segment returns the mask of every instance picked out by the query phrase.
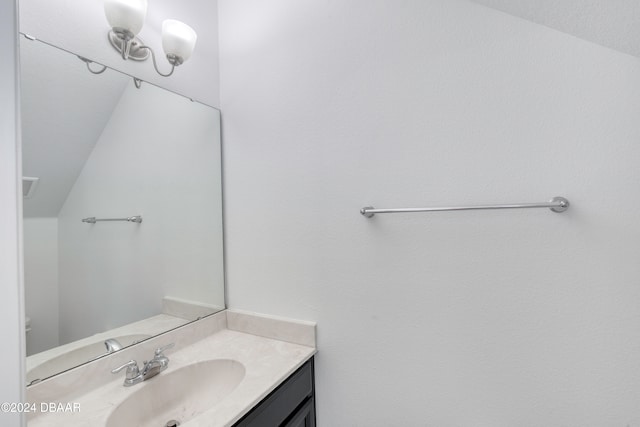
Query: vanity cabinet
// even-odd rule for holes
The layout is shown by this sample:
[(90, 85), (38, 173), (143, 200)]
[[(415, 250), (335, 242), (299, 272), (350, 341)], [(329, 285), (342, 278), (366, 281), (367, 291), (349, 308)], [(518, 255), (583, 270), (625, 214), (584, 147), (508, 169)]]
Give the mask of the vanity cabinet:
[(314, 375), (314, 359), (312, 358), (295, 372), (248, 413), (233, 426), (235, 427), (315, 427), (315, 398)]

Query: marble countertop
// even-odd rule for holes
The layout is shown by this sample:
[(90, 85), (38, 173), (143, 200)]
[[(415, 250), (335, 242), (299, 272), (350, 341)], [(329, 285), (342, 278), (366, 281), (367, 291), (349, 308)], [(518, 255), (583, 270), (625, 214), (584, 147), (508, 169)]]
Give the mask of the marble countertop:
[(185, 366), (202, 361), (220, 359), (231, 359), (244, 364), (245, 375), (240, 383), (233, 391), (207, 411), (187, 422), (183, 422), (181, 426), (200, 427), (231, 426), (315, 354), (315, 324), (229, 310), (225, 310), (201, 320), (139, 344), (42, 382), (27, 389), (27, 400), (40, 409), (41, 403), (56, 402), (78, 410), (66, 412), (29, 413), (28, 427), (79, 426), (93, 427), (105, 425), (111, 412), (133, 393), (150, 384), (154, 379), (129, 387), (123, 387), (124, 373), (111, 375), (109, 370), (132, 358), (139, 361), (150, 358), (153, 354), (153, 348), (172, 342), (176, 343), (175, 347), (164, 353), (170, 360), (169, 367), (157, 377), (166, 375)]

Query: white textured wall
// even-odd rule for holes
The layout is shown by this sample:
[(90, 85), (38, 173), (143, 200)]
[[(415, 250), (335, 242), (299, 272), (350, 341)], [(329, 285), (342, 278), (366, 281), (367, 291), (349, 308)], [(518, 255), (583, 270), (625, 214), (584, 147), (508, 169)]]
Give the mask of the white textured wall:
[[(0, 295), (0, 330), (4, 351), (0, 351), (0, 402), (24, 402), (24, 380), (25, 376), (24, 361), (25, 353), (24, 332), (24, 310), (21, 265), (21, 230), (19, 218), (21, 217), (19, 182), (21, 174), (19, 143), (19, 119), (17, 115), (19, 103), (17, 48), (17, 13), (16, 2), (9, 0), (0, 0), (0, 49), (3, 53), (3, 59), (0, 63), (0, 138)], [(18, 413), (8, 413), (0, 412), (0, 424), (12, 427), (25, 425), (25, 417)]]
[[(468, 2), (449, 0), (356, 0), (345, 2), (322, 0), (220, 0), (221, 101), (224, 123), (228, 287), (230, 307), (318, 321), (317, 396), (319, 426), (346, 426), (640, 426), (640, 221), (640, 167), (640, 60)], [(557, 195), (569, 197), (573, 208), (561, 215), (542, 210), (420, 214), (363, 218), (357, 211), (367, 204), (383, 207), (542, 201)]]
[(26, 33), (75, 53), (188, 96), (213, 106), (219, 106), (218, 57), (217, 0), (155, 0), (149, 2), (145, 24), (138, 36), (156, 52), (159, 68), (164, 73), (170, 72), (170, 65), (166, 60), (161, 41), (161, 26), (164, 19), (176, 19), (185, 22), (195, 30), (198, 36), (196, 47), (190, 59), (175, 70), (174, 74), (168, 78), (159, 76), (152, 67), (151, 58), (144, 62), (124, 61), (109, 43), (107, 34), (110, 29), (104, 13), (103, 0), (52, 0), (20, 0), (20, 31)]
[(27, 356), (58, 346), (58, 311), (58, 222), (57, 218), (25, 218), (23, 224), (24, 269), (25, 283), (25, 312), (31, 319), (32, 329), (26, 336), (26, 348)]
[[(138, 90), (131, 83), (127, 88), (60, 212), (59, 221), (60, 293), (60, 340), (61, 344), (160, 313), (162, 299), (165, 295), (224, 307), (221, 235), (220, 132), (219, 111), (147, 84)], [(134, 215), (143, 215), (143, 224), (122, 222), (82, 223), (84, 217), (119, 218)]]

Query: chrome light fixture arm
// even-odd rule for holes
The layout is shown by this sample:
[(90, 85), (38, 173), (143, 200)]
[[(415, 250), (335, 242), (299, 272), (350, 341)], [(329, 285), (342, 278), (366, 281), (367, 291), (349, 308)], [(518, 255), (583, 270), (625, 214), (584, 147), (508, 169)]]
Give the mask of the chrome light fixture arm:
[(77, 55), (78, 58), (84, 62), (85, 62), (87, 69), (93, 74), (100, 74), (104, 72), (107, 68), (107, 66), (102, 65), (102, 69), (98, 70), (94, 70), (92, 69), (90, 64), (93, 64), (94, 62), (84, 57)]
[(150, 52), (154, 68), (158, 74), (164, 77), (168, 77), (172, 75), (177, 65), (182, 65), (183, 59), (175, 55), (167, 55), (167, 58), (170, 63), (172, 67), (169, 73), (165, 74), (160, 71), (157, 64), (155, 54), (152, 48), (145, 45), (141, 45), (137, 47), (140, 49), (145, 49)]

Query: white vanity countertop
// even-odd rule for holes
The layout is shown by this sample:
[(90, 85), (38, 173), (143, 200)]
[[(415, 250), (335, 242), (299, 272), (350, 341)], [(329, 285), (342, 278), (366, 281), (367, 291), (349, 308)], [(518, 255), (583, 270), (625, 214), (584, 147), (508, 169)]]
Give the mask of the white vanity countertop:
[[(315, 354), (315, 323), (293, 321), (235, 311), (225, 311), (154, 339), (152, 346), (161, 346), (169, 340), (176, 343), (176, 347), (165, 352), (170, 361), (169, 367), (155, 378), (130, 387), (123, 387), (124, 372), (114, 375), (104, 376), (101, 371), (116, 367), (123, 360), (134, 358), (135, 354), (123, 355), (112, 360), (105, 358), (87, 365), (84, 375), (99, 374), (106, 382), (79, 393), (70, 392), (82, 378), (81, 367), (71, 372), (73, 376), (66, 379), (64, 374), (27, 389), (28, 402), (52, 402), (79, 404), (80, 411), (30, 414), (28, 427), (78, 426), (95, 427), (105, 425), (110, 414), (117, 406), (133, 393), (150, 384), (157, 378), (194, 363), (213, 359), (231, 359), (242, 363), (246, 370), (242, 381), (232, 392), (210, 409), (190, 421), (184, 422), (180, 426), (199, 427), (229, 426), (237, 421)], [(196, 335), (201, 335), (204, 327), (214, 329), (213, 333), (201, 339)], [(55, 386), (63, 392), (52, 399)], [(181, 330), (185, 337), (172, 335)], [(185, 339), (196, 341), (186, 346)], [(149, 352), (148, 347), (139, 351)]]

